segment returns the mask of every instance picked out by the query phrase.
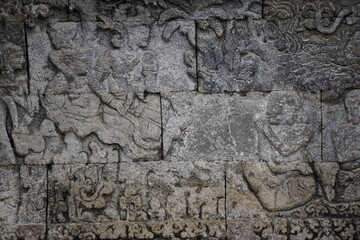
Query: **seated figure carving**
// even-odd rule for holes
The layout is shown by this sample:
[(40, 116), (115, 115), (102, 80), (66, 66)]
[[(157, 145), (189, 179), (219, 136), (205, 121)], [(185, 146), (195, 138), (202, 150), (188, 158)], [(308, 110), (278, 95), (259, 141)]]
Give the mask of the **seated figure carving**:
[(259, 132), (259, 143), (260, 161), (255, 163), (247, 164), (244, 173), (245, 178), (248, 183), (250, 188), (259, 200), (263, 207), (270, 211), (288, 210), (303, 205), (312, 199), (316, 192), (315, 181), (312, 169), (309, 164), (311, 160), (311, 156), (306, 148), (313, 135), (313, 131), (310, 127), (308, 118), (302, 109), (302, 105), (298, 96), (293, 93), (287, 93), (273, 92), (270, 97), (265, 117), (256, 120), (256, 126)]

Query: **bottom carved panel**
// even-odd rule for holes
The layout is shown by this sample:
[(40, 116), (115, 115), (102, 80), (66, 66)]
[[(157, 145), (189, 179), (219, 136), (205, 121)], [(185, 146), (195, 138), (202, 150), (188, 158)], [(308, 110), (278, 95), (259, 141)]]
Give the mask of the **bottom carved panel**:
[(54, 224), (49, 226), (48, 239), (51, 240), (73, 240), (77, 239), (84, 240), (94, 240), (145, 239), (225, 239), (226, 235), (226, 226), (225, 221), (195, 221), (191, 222), (179, 221), (155, 221), (153, 222), (123, 222), (101, 223), (83, 223), (61, 224)]
[(332, 218), (322, 218), (300, 219), (269, 218), (265, 219), (244, 219), (238, 220), (232, 220), (228, 221), (227, 230), (227, 239), (232, 240), (307, 240), (356, 240), (360, 239), (360, 219)]
[(39, 224), (17, 225), (10, 225), (0, 224), (0, 240), (41, 240), (45, 239), (46, 233), (46, 226), (44, 225)]

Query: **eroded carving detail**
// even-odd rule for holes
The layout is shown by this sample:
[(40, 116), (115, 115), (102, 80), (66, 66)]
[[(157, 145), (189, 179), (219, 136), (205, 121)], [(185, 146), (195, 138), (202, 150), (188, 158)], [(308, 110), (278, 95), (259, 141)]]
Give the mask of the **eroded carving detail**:
[(359, 6), (352, 2), (326, 1), (292, 1), (270, 0), (264, 2), (264, 21), (203, 21), (198, 24), (199, 72), (201, 90), (208, 92), (231, 91), (261, 91), (285, 89), (324, 89), (352, 87), (359, 84), (358, 68), (357, 62), (359, 61), (358, 47), (359, 31)]
[[(338, 122), (335, 119), (334, 123), (329, 122), (330, 127), (333, 125), (330, 131), (331, 141), (335, 159), (324, 159), (324, 162), (317, 164), (317, 170), (322, 182), (324, 190), (329, 201), (340, 202), (350, 202), (359, 201), (360, 197), (359, 193), (360, 189), (360, 161), (360, 149), (359, 145), (360, 137), (360, 129), (359, 125), (360, 121), (360, 90), (352, 90), (345, 94), (343, 112), (345, 109), (346, 115), (343, 113), (346, 122), (342, 123)], [(326, 156), (332, 156), (329, 152)], [(329, 151), (325, 148), (326, 151)]]
[(286, 210), (303, 205), (312, 199), (316, 193), (315, 179), (313, 175), (313, 171), (309, 163), (315, 160), (307, 147), (310, 141), (314, 136), (315, 127), (310, 122), (308, 112), (304, 111), (301, 98), (297, 95), (293, 93), (274, 92), (270, 95), (265, 117), (261, 118), (256, 121), (256, 125), (260, 134), (259, 139), (259, 149), (261, 162), (247, 164), (244, 171), (244, 176), (250, 187), (266, 209), (273, 211)]

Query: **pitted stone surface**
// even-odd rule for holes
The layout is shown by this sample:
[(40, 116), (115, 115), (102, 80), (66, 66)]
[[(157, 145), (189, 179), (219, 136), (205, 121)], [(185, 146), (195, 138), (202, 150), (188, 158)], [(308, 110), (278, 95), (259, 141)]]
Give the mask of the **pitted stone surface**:
[(219, 240), (284, 239), (289, 240), (312, 239), (360, 239), (360, 64), (360, 1), (356, 0), (128, 0), (0, 0), (0, 240), (32, 240), (199, 239)]

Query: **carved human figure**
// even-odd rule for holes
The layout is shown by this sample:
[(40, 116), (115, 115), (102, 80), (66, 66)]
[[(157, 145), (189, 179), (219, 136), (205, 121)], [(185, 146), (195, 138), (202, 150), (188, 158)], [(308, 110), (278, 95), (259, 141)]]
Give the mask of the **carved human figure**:
[(347, 123), (335, 127), (332, 132), (332, 138), (337, 159), (338, 165), (338, 171), (336, 174), (336, 182), (338, 186), (335, 190), (336, 192), (335, 201), (342, 202), (348, 202), (360, 200), (360, 90), (352, 90), (346, 95), (344, 103), (347, 114)]
[[(24, 52), (20, 46), (12, 43), (8, 43), (4, 45), (0, 63), (0, 69), (4, 79), (0, 79), (0, 162), (3, 163), (11, 164), (15, 163), (15, 156), (10, 140), (10, 135), (13, 133), (20, 133), (26, 131), (26, 129), (20, 127), (18, 110), (18, 106), (26, 108), (26, 102), (24, 98), (24, 92), (22, 88), (22, 79), (16, 79), (15, 72), (22, 69), (25, 63)], [(11, 133), (8, 127), (8, 119), (9, 117), (13, 129)]]
[(51, 94), (55, 94), (70, 93), (74, 95), (83, 92), (88, 92), (89, 88), (87, 83), (94, 68), (94, 49), (83, 47), (76, 43), (75, 39), (79, 38), (79, 31), (77, 23), (66, 24), (60, 23), (50, 25), (48, 32), (51, 42), (55, 50), (52, 50), (49, 55), (49, 60), (54, 64), (58, 71), (54, 78), (49, 83), (46, 90), (46, 93)]
[(245, 178), (251, 188), (265, 209), (272, 211), (285, 210), (294, 208), (304, 204), (313, 198), (316, 191), (314, 178), (312, 169), (308, 163), (312, 160), (306, 148), (313, 134), (309, 125), (309, 121), (302, 108), (301, 100), (293, 93), (272, 92), (267, 107), (266, 116), (257, 120), (256, 125), (259, 132), (259, 142), (260, 162), (248, 164), (244, 173)]
[[(60, 130), (66, 132), (73, 131), (79, 138), (83, 138), (94, 132), (104, 144), (117, 144), (123, 148), (129, 157), (139, 159), (157, 159), (160, 147), (159, 138), (161, 133), (159, 114), (160, 109), (156, 109), (156, 100), (152, 97), (147, 98), (142, 94), (127, 93), (126, 86), (122, 82), (126, 82), (137, 62), (136, 58), (121, 55), (118, 50), (110, 50), (96, 61), (95, 52), (89, 48), (81, 47), (72, 39), (76, 39), (79, 25), (75, 24), (65, 25), (60, 23), (52, 26), (49, 32), (52, 43), (56, 49), (50, 53), (50, 59), (58, 69), (57, 74), (47, 86), (45, 106), (52, 120), (59, 123)], [(113, 39), (114, 47), (119, 45), (118, 39)], [(144, 41), (140, 40), (133, 41), (141, 45)]]

